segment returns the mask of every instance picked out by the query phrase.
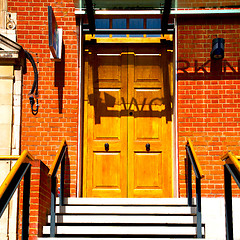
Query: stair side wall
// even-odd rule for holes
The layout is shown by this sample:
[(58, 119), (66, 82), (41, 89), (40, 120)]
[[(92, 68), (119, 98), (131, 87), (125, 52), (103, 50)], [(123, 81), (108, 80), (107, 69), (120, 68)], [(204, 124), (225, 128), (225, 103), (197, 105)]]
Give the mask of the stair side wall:
[[(50, 194), (51, 190), (51, 179), (48, 175), (49, 169), (41, 160), (35, 160), (30, 163), (32, 164), (31, 171), (31, 178), (30, 201), (30, 215), (29, 222), (30, 220), (29, 229), (29, 240), (37, 240), (38, 236), (42, 236), (42, 230), (43, 226), (47, 224), (47, 216), (50, 212), (51, 196)], [(23, 189), (21, 183), (21, 189), (19, 199), (19, 206), (18, 238), (20, 240), (21, 238), (22, 220), (21, 222), (22, 216), (22, 199), (23, 201), (22, 195)]]
[[(205, 225), (205, 239), (225, 240), (226, 238), (225, 223), (225, 203), (224, 198), (203, 198), (202, 201), (202, 221)], [(238, 198), (233, 198), (233, 227), (234, 239), (236, 240), (240, 240), (240, 231), (239, 227), (240, 217), (240, 211), (239, 207), (240, 203), (240, 199)]]

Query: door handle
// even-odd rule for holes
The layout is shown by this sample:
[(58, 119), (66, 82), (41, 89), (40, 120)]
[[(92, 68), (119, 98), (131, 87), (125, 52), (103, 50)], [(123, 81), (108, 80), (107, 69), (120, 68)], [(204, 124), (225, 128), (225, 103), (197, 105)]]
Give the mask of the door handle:
[(105, 143), (104, 147), (105, 145), (105, 151), (108, 151), (109, 149), (109, 144), (107, 143)]
[(148, 142), (145, 147), (146, 147), (146, 151), (150, 151), (150, 144)]

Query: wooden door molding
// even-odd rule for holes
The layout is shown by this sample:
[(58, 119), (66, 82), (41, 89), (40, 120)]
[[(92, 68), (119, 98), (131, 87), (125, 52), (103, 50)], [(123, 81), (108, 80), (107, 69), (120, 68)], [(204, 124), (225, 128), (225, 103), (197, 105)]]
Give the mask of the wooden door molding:
[[(98, 44), (89, 47), (85, 57), (84, 134), (83, 191), (83, 197), (173, 197), (172, 129), (172, 53), (167, 51), (166, 45), (144, 45), (140, 47), (131, 45), (102, 45)], [(146, 143), (150, 143), (150, 151), (146, 150)], [(106, 142), (110, 145), (107, 151), (104, 146)]]

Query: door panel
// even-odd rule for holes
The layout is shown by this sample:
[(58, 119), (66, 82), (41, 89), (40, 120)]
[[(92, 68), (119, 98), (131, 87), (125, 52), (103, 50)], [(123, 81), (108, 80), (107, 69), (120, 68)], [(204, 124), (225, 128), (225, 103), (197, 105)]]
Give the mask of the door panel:
[(121, 58), (119, 55), (119, 54), (110, 56), (103, 54), (99, 54), (97, 55), (98, 67), (98, 76), (96, 80), (96, 81), (101, 82), (107, 82), (105, 81), (114, 82), (120, 82), (121, 80)]
[(150, 82), (162, 82), (161, 76), (160, 61), (161, 58), (160, 58), (159, 54), (137, 54), (139, 55), (134, 55), (134, 75), (135, 73), (134, 81), (137, 82), (147, 81)]
[(136, 191), (141, 190), (148, 190), (150, 189), (155, 191), (157, 189), (162, 189), (162, 185), (163, 181), (162, 177), (163, 175), (161, 171), (162, 167), (162, 154), (161, 152), (151, 153), (139, 152), (135, 152), (134, 155), (134, 188)]
[[(91, 45), (85, 55), (85, 66), (84, 133), (84, 149), (83, 196), (88, 197), (172, 197), (172, 155), (171, 151), (172, 137), (172, 109), (171, 96), (172, 76), (171, 53), (167, 52), (167, 48), (159, 45), (145, 45), (140, 48), (136, 46), (112, 45), (105, 46), (97, 45)], [(109, 143), (109, 149), (105, 148), (105, 143)], [(150, 144), (150, 150), (146, 148), (146, 144)]]
[[(118, 139), (118, 141), (121, 137), (121, 107), (120, 103), (121, 99), (121, 93), (120, 89), (105, 89), (97, 88), (99, 89), (94, 89), (95, 91), (94, 95), (95, 97), (95, 105), (94, 112), (95, 118), (94, 131), (94, 140), (109, 139)], [(108, 127), (110, 126), (116, 126), (114, 127)]]
[(148, 89), (144, 88), (146, 89), (140, 88), (142, 89), (135, 89), (134, 96), (138, 103), (139, 103), (138, 106), (135, 106), (135, 116), (134, 120), (135, 132), (135, 140), (146, 139), (158, 139), (160, 138), (162, 134), (161, 129), (162, 131), (161, 122), (161, 109), (162, 111), (164, 107), (162, 104), (162, 98), (161, 100), (162, 90), (160, 89), (154, 89), (152, 88)]
[(93, 172), (92, 173), (92, 193), (90, 193), (94, 196), (98, 196), (100, 195), (101, 197), (108, 196), (111, 194), (111, 196), (117, 196), (121, 194), (121, 156), (119, 152), (113, 152), (109, 153), (103, 152), (94, 152), (93, 160), (92, 165)]

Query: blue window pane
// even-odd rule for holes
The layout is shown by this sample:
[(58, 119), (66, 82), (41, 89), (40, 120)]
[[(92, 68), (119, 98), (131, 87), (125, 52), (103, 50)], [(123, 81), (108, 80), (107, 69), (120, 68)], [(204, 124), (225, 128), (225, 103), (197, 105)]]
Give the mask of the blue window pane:
[[(146, 28), (149, 29), (160, 29), (161, 27), (161, 19), (147, 19), (146, 22)], [(148, 34), (147, 37), (159, 37), (162, 35), (158, 34)]]
[[(95, 19), (95, 25), (96, 29), (109, 29), (110, 23), (109, 19)], [(95, 37), (109, 37), (109, 35), (107, 34), (96, 34)]]
[[(144, 27), (144, 19), (129, 19), (129, 28), (132, 29), (143, 29)], [(143, 37), (143, 35), (141, 34), (133, 34), (135, 35), (130, 35), (130, 37)]]
[(112, 28), (115, 29), (126, 29), (126, 19), (112, 19)]
[(97, 29), (108, 29), (110, 24), (108, 23), (110, 22), (109, 19), (95, 19), (95, 25)]
[(143, 29), (144, 25), (144, 20), (142, 19), (129, 19), (129, 28), (132, 29)]
[[(126, 19), (112, 19), (112, 28), (115, 29), (126, 29), (127, 25), (127, 23)], [(112, 37), (126, 37), (126, 35), (124, 34), (113, 34)]]

